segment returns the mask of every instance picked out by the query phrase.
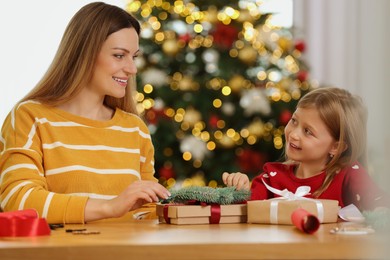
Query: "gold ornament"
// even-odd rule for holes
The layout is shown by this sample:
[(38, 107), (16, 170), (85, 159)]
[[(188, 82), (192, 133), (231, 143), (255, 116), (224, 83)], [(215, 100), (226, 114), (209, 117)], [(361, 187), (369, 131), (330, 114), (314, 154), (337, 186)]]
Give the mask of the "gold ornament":
[(238, 93), (244, 86), (244, 84), (245, 78), (240, 75), (235, 75), (229, 80), (228, 84), (233, 92)]
[(286, 78), (282, 78), (277, 84), (277, 86), (281, 89), (286, 91), (290, 89), (293, 84), (292, 80), (290, 78), (284, 77)]
[(165, 53), (170, 56), (174, 56), (178, 53), (179, 49), (179, 47), (178, 42), (174, 39), (170, 39), (168, 40), (167, 40), (163, 43), (162, 48), (164, 52)]
[(261, 137), (264, 133), (264, 125), (262, 121), (258, 119), (257, 119), (248, 126), (248, 128), (247, 128), (250, 135), (253, 135), (257, 137)]
[(278, 40), (278, 44), (281, 49), (285, 52), (287, 52), (292, 49), (293, 45), (293, 42), (289, 39), (285, 37), (280, 37)]
[(205, 16), (204, 21), (214, 24), (218, 21), (218, 11), (216, 7), (214, 6), (210, 6), (206, 12), (205, 11)]
[(249, 10), (248, 10), (244, 9), (246, 10), (241, 10), (240, 13), (239, 17), (237, 19), (238, 22), (242, 23), (246, 22), (253, 23), (254, 19), (254, 17), (250, 14)]
[(247, 46), (245, 47), (239, 51), (238, 56), (239, 59), (248, 65), (252, 65), (254, 64), (257, 58), (257, 51), (253, 48), (251, 46)]
[(183, 121), (191, 125), (192, 126), (201, 121), (201, 117), (202, 119), (200, 112), (192, 108), (190, 108), (185, 111), (185, 112)]
[(180, 90), (183, 91), (189, 91), (193, 89), (194, 82), (193, 81), (191, 77), (185, 76), (179, 81), (178, 80), (178, 85)]
[(220, 145), (224, 148), (230, 148), (234, 147), (235, 143), (234, 140), (226, 135), (223, 135), (218, 141)]

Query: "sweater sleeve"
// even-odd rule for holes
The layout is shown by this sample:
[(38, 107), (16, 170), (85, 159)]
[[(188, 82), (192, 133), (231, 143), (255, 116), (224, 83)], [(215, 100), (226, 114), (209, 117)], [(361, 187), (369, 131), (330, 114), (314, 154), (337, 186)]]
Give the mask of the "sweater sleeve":
[(353, 204), (357, 206), (360, 210), (372, 210), (377, 207), (390, 207), (390, 198), (389, 194), (383, 191), (374, 181), (365, 169), (359, 164), (357, 163), (346, 169), (345, 178), (343, 184), (343, 200), (345, 205)]
[(0, 193), (1, 209), (5, 211), (20, 210), (31, 208), (36, 209), (40, 216), (47, 219), (49, 223), (84, 223), (84, 210), (88, 197), (77, 196), (78, 197), (50, 192), (45, 177), (42, 144), (35, 117), (33, 112), (24, 106), (19, 106), (15, 107), (5, 120), (2, 129), (2, 142), (0, 162)]
[[(140, 163), (140, 172), (141, 180), (145, 180), (157, 182), (158, 180), (154, 177), (155, 172), (154, 163), (154, 154), (155, 152), (152, 140), (150, 134), (149, 130), (144, 122), (140, 118), (136, 118), (140, 121), (138, 123), (140, 130), (140, 135), (142, 136), (142, 140), (140, 150), (140, 156), (141, 154)], [(131, 212), (135, 216), (139, 215), (139, 219), (152, 219), (157, 218), (156, 211), (156, 203), (147, 203), (141, 207)]]
[(145, 123), (141, 120), (140, 121), (140, 128), (141, 136), (143, 136), (143, 142), (141, 142), (140, 152), (141, 156), (140, 161), (141, 165), (140, 166), (140, 171), (141, 179), (144, 180), (149, 180), (157, 182), (157, 180), (154, 176), (155, 172), (154, 163), (154, 148), (149, 131)]
[(259, 175), (253, 179), (251, 186), (251, 200), (263, 200), (268, 199), (272, 197), (272, 195), (268, 190), (264, 184), (263, 181), (270, 185), (268, 171), (269, 171), (270, 163), (266, 163), (263, 168), (263, 172)]

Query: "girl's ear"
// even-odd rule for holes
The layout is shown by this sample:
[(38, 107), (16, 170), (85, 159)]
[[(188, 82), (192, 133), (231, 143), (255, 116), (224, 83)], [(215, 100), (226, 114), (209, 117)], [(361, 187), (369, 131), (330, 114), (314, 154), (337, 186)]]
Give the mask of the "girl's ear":
[(335, 156), (340, 150), (340, 154), (345, 151), (348, 147), (348, 145), (344, 142), (340, 143), (339, 141), (336, 141), (333, 145), (330, 151), (329, 150), (329, 155), (330, 153), (331, 157)]

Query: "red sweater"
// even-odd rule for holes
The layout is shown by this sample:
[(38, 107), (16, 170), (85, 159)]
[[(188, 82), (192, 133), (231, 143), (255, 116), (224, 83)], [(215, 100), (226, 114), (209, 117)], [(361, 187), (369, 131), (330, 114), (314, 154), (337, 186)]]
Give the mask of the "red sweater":
[[(343, 169), (336, 175), (329, 186), (317, 199), (329, 199), (338, 200), (341, 207), (353, 204), (361, 210), (370, 210), (380, 206), (389, 207), (390, 203), (390, 197), (382, 190), (378, 187), (368, 174), (366, 170), (359, 164), (357, 163)], [(260, 200), (273, 198), (278, 196), (267, 190), (262, 181), (262, 179), (269, 185), (274, 188), (281, 190), (286, 189), (294, 193), (299, 186), (311, 186), (311, 194), (320, 188), (325, 178), (325, 171), (318, 175), (304, 179), (297, 178), (294, 174), (294, 169), (297, 165), (292, 165), (280, 163), (266, 163), (263, 168), (264, 172), (254, 178), (251, 187), (252, 195), (250, 200)], [(308, 198), (314, 198), (310, 195), (307, 195)]]

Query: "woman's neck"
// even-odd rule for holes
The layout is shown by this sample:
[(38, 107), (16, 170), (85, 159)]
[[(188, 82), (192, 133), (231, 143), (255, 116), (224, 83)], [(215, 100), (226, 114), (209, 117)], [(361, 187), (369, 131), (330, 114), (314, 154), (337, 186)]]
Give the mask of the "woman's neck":
[(114, 111), (110, 108), (104, 105), (103, 100), (101, 99), (86, 98), (85, 96), (81, 95), (77, 95), (76, 97), (70, 100), (63, 104), (56, 106), (60, 109), (72, 114), (94, 120), (101, 121), (108, 121), (113, 117)]

